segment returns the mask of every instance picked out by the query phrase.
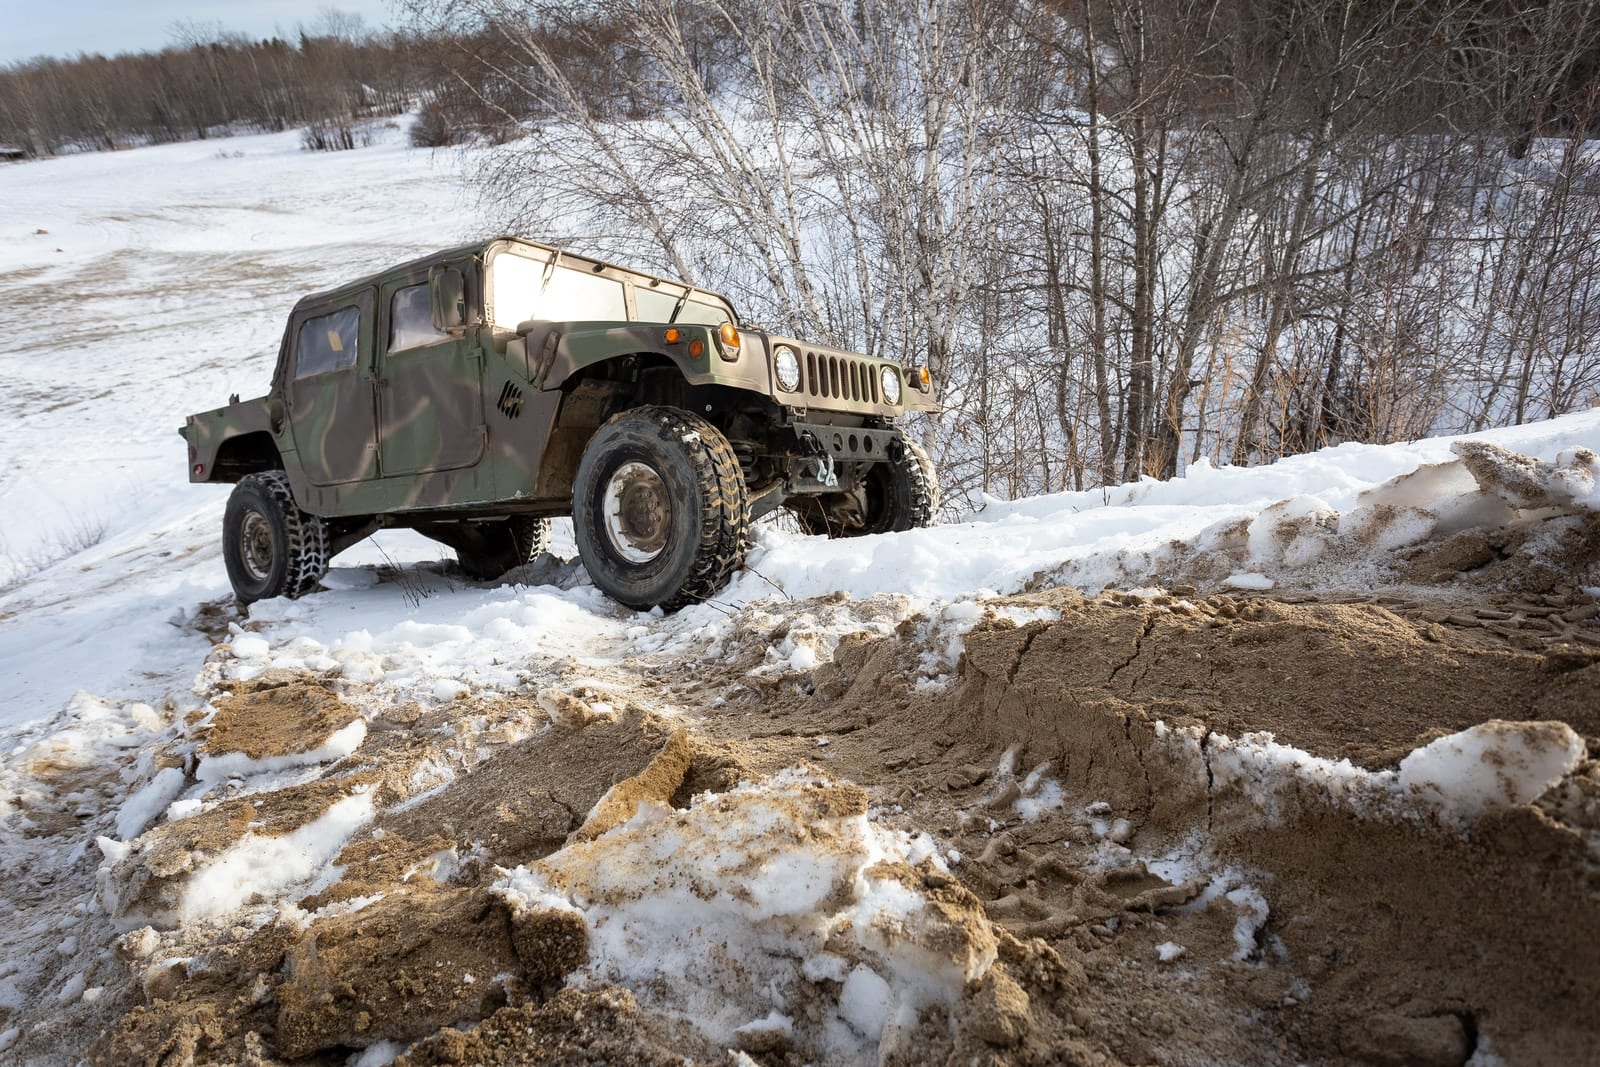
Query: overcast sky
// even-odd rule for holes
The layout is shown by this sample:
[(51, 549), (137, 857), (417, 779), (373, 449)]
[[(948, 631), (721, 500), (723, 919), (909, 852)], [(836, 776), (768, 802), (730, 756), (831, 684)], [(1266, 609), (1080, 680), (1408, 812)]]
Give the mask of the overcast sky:
[(299, 24), (313, 25), (324, 10), (331, 8), (361, 16), (369, 27), (384, 27), (396, 21), (386, 0), (213, 0), (0, 0), (0, 65), (38, 56), (73, 56), (81, 51), (107, 54), (158, 50), (172, 43), (172, 27), (179, 22), (218, 23), (226, 30), (257, 38), (293, 34)]

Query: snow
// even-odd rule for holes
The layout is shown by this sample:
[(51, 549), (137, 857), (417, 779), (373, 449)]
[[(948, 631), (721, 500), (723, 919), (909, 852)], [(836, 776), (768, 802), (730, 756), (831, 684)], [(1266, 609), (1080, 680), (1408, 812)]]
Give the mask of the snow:
[(1158, 960), (1164, 963), (1172, 962), (1185, 955), (1188, 950), (1183, 946), (1171, 941), (1157, 944), (1156, 949)]
[(1530, 803), (1574, 771), (1587, 754), (1583, 738), (1563, 723), (1506, 723), (1490, 722), (1436, 740), (1406, 756), (1399, 765), (1396, 786), (1464, 822), (1487, 812)]
[(277, 772), (342, 759), (355, 751), (366, 737), (367, 725), (364, 720), (356, 719), (337, 730), (319, 745), (306, 751), (267, 757), (250, 757), (238, 751), (202, 756), (195, 773), (199, 781), (208, 785), (233, 779)]
[[(284, 888), (305, 881), (322, 872), (353, 834), (374, 817), (374, 796), (359, 786), (357, 791), (333, 804), (320, 817), (284, 836), (265, 836), (248, 833), (189, 878), (179, 909), (181, 921), (191, 922), (224, 918), (257, 896), (269, 898)], [(145, 916), (130, 916), (128, 921), (137, 926)]]
[(357, 1053), (352, 1054), (346, 1062), (347, 1067), (387, 1067), (406, 1049), (403, 1044), (389, 1040), (380, 1040)]
[(1231, 959), (1241, 962), (1248, 960), (1259, 952), (1259, 936), (1269, 917), (1270, 911), (1264, 895), (1255, 886), (1247, 885), (1228, 891), (1224, 898), (1240, 911), (1233, 932), (1236, 949)]
[[(731, 1046), (754, 1019), (771, 1019), (776, 1011), (798, 1027), (796, 1007), (808, 997), (821, 997), (821, 1020), (807, 1022), (813, 1044), (839, 1062), (858, 1062), (879, 1045), (886, 1029), (932, 1005), (954, 1003), (967, 982), (982, 975), (996, 957), (994, 944), (941, 917), (920, 890), (897, 877), (891, 865), (929, 862), (943, 869), (931, 843), (880, 826), (865, 815), (839, 814), (829, 798), (836, 785), (799, 768), (721, 794), (702, 796), (685, 813), (646, 804), (631, 821), (590, 842), (569, 847), (530, 867), (507, 872), (495, 890), (520, 907), (576, 907), (590, 928), (589, 963), (574, 981), (621, 982), (654, 1007), (687, 1017), (711, 1039)], [(695, 983), (680, 982), (684, 973), (699, 976)]]
[(129, 842), (145, 829), (164, 809), (168, 809), (186, 785), (186, 776), (180, 768), (169, 767), (163, 769), (149, 782), (131, 795), (123, 803), (117, 816), (116, 829), (118, 837)]
[(1508, 722), (1492, 720), (1436, 740), (1404, 757), (1397, 770), (1369, 771), (1346, 760), (1329, 760), (1277, 742), (1269, 732), (1253, 733), (1234, 738), (1194, 726), (1172, 727), (1162, 721), (1156, 724), (1157, 743), (1189, 768), (1194, 780), (1217, 793), (1237, 790), (1270, 820), (1282, 816), (1285, 797), (1345, 805), (1365, 815), (1389, 813), (1410, 819), (1433, 818), (1448, 826), (1464, 829), (1487, 814), (1530, 803), (1577, 769), (1586, 756), (1584, 739), (1563, 722)]
[(779, 1037), (788, 1038), (793, 1034), (794, 1022), (792, 1018), (774, 1010), (761, 1018), (753, 1020), (738, 1028), (735, 1032), (736, 1039), (742, 1044), (750, 1044), (752, 1039)]

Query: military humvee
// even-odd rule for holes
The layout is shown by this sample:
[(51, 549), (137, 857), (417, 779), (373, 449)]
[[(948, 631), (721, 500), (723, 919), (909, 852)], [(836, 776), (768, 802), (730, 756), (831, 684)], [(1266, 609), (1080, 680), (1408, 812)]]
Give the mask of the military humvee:
[(841, 537), (928, 525), (937, 506), (937, 481), (928, 457), (896, 424), (907, 411), (937, 411), (927, 371), (741, 326), (731, 302), (717, 294), (509, 236), (433, 254), (299, 301), (290, 315), (268, 395), (190, 416), (185, 426), (191, 482), (236, 482), (224, 515), (223, 549), (230, 580), (240, 602), (304, 594), (317, 586), (333, 556), (382, 527), (409, 527), (452, 548), (468, 576), (495, 579), (546, 548), (550, 516), (571, 515), (582, 560), (597, 587), (628, 607), (673, 609), (712, 596), (743, 561), (751, 519), (788, 506), (808, 531)]

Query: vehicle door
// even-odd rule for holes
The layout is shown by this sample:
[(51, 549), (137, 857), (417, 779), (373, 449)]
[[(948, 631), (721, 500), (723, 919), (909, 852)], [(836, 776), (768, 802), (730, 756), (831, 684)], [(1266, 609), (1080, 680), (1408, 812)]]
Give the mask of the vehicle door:
[(374, 291), (365, 290), (298, 312), (291, 325), (293, 350), (285, 389), (290, 427), (301, 467), (312, 485), (329, 486), (368, 479), (377, 476), (377, 442), (371, 369), (373, 357)]
[(384, 309), (384, 336), (376, 371), (379, 465), (384, 476), (449, 470), (473, 465), (483, 456), (486, 435), (482, 398), (483, 357), (474, 340), (438, 330), (433, 323), (428, 278), (424, 275), (387, 283), (379, 290)]

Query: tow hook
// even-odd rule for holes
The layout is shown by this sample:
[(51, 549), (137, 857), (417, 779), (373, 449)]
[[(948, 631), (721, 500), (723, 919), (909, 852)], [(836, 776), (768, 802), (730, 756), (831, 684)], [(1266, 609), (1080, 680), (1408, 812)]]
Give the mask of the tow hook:
[(823, 456), (815, 457), (816, 469), (815, 478), (822, 484), (830, 488), (836, 488), (839, 484), (831, 454), (824, 452)]

